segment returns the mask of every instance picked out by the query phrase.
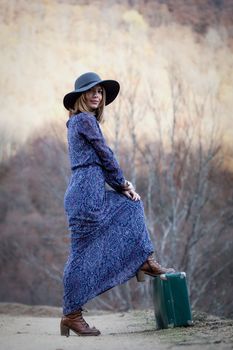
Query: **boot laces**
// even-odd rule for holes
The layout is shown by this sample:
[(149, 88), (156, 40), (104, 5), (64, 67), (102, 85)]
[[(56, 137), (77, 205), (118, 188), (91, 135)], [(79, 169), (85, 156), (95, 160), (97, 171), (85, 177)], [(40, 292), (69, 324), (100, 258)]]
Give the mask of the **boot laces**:
[(157, 266), (161, 268), (162, 267), (153, 257), (149, 257), (151, 258), (148, 258), (149, 266), (151, 262), (153, 265), (153, 263), (157, 265)]
[(89, 328), (89, 325), (85, 320), (82, 315), (83, 314), (80, 314), (79, 319), (82, 324), (83, 325), (87, 328)]

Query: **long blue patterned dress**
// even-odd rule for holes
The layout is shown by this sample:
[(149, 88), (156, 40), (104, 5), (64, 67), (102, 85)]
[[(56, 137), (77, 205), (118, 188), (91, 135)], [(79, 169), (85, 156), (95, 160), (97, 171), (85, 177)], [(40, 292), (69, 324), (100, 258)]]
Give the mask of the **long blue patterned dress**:
[[(72, 173), (64, 198), (64, 206), (71, 235), (70, 253), (64, 269), (63, 281), (64, 285), (63, 311), (65, 315), (76, 311), (89, 300), (115, 286), (124, 283), (135, 275), (137, 271), (154, 249), (145, 224), (144, 210), (142, 200), (134, 201), (119, 192), (125, 180), (123, 173), (112, 151), (107, 145), (97, 120), (92, 114), (81, 113), (71, 116), (67, 123), (69, 153)], [(106, 190), (105, 182), (109, 184), (115, 190)]]

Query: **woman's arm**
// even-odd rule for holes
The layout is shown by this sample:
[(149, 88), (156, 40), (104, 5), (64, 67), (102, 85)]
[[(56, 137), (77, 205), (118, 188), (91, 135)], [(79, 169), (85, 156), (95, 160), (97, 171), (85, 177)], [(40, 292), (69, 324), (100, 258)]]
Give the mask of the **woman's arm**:
[(77, 128), (78, 132), (84, 136), (91, 144), (95, 150), (100, 159), (103, 166), (104, 173), (106, 182), (113, 188), (118, 191), (123, 191), (131, 188), (132, 184), (128, 182), (125, 178), (121, 169), (115, 157), (113, 152), (107, 145), (101, 130), (95, 117), (89, 115), (85, 113), (81, 113), (78, 118)]

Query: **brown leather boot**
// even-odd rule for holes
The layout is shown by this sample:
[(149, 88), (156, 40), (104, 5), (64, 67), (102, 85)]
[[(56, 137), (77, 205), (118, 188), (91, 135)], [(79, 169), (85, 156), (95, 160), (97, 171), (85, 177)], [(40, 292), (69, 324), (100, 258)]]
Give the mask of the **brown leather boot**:
[(150, 275), (152, 276), (156, 276), (167, 273), (173, 273), (176, 271), (172, 268), (166, 268), (161, 266), (158, 262), (154, 260), (152, 256), (149, 256), (145, 263), (141, 266), (140, 270), (136, 273), (136, 277), (138, 282), (143, 282), (144, 280), (144, 274)]
[(62, 317), (60, 324), (60, 331), (62, 336), (67, 336), (67, 338), (70, 334), (70, 330), (71, 330), (80, 336), (97, 336), (101, 334), (99, 330), (94, 327), (90, 328), (87, 322), (83, 319), (82, 314), (82, 309), (79, 309), (78, 311)]

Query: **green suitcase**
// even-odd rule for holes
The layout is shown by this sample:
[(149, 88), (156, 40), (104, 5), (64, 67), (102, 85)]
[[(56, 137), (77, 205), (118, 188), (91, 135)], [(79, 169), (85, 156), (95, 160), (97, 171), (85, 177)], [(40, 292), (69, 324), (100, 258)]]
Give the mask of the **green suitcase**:
[(188, 326), (193, 325), (191, 310), (185, 272), (179, 272), (177, 273), (165, 274), (155, 277), (151, 278), (152, 284), (152, 290), (156, 323), (157, 323), (157, 329), (167, 328), (171, 327)]

